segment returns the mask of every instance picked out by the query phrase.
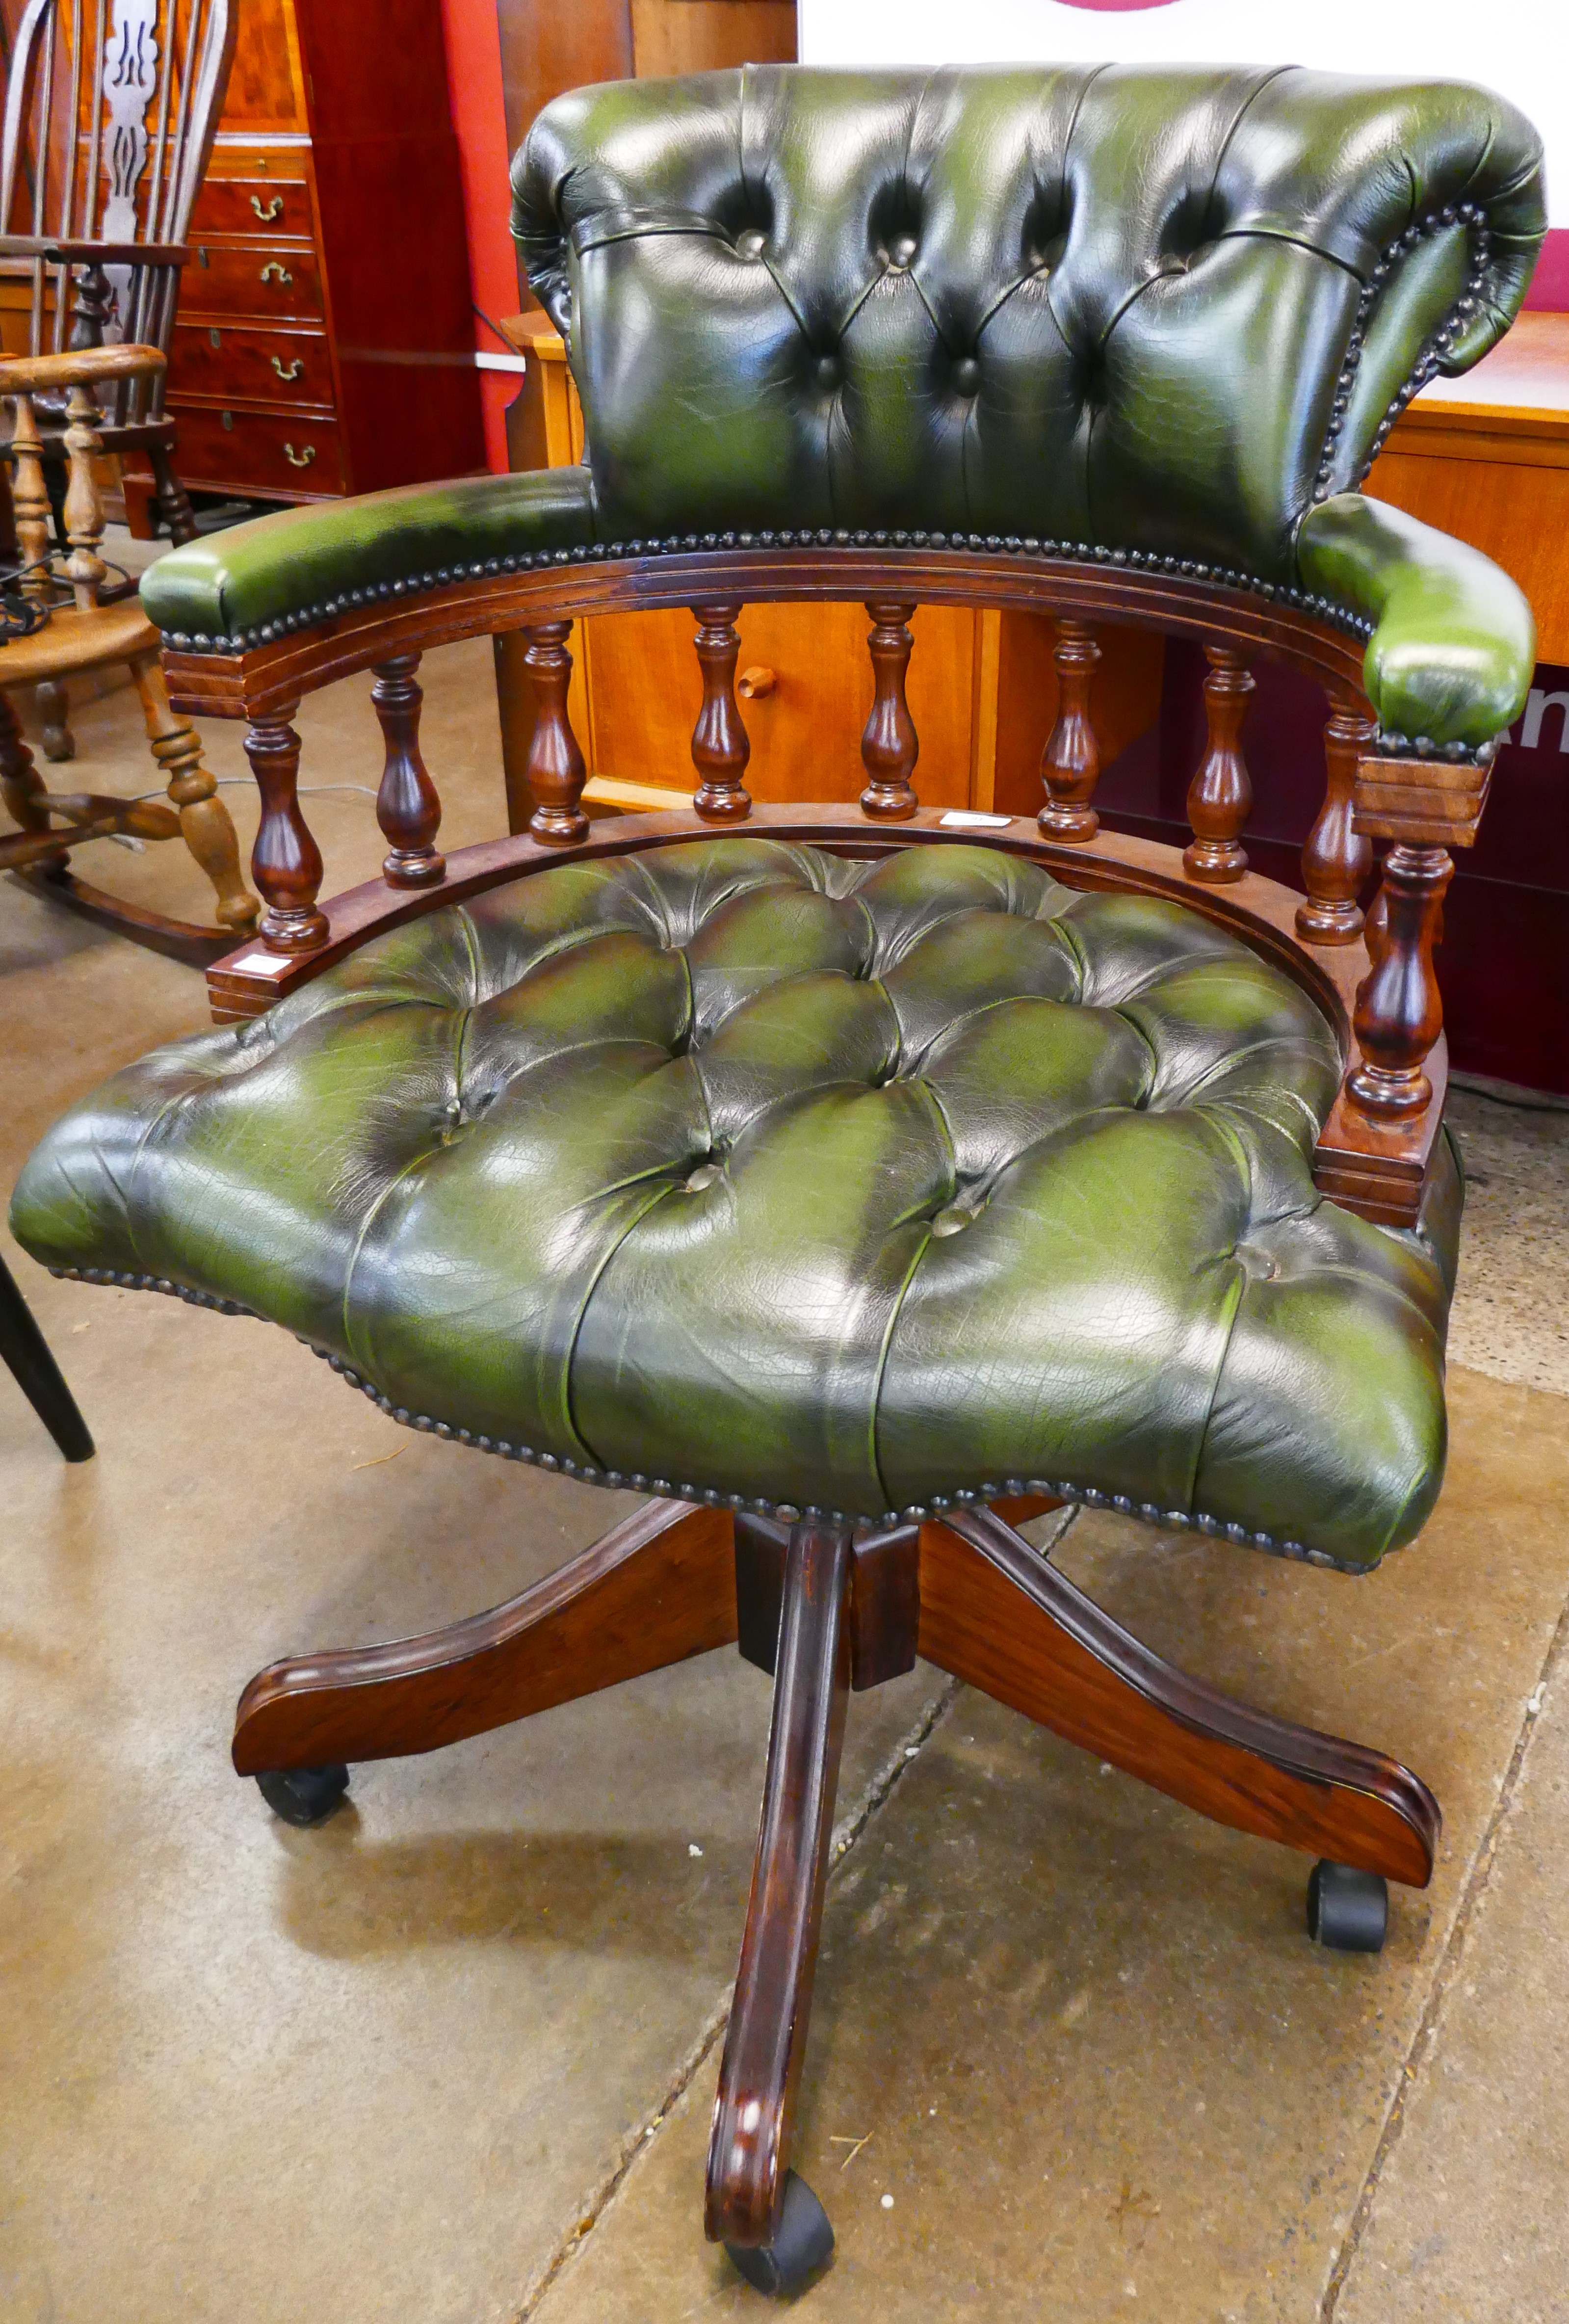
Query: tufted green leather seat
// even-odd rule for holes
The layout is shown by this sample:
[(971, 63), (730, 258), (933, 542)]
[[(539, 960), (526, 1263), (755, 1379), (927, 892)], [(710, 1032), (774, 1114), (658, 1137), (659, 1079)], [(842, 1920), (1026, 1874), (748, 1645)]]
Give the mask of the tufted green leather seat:
[(1163, 899), (1068, 890), (1031, 863), (979, 846), (909, 845), (873, 862), (741, 835), (548, 869), (377, 940), (250, 1025), (177, 1042), (119, 1074), (55, 1127), (26, 1167), (12, 1207), (18, 1237), (52, 1267), (152, 1283), (272, 1317), (327, 1353), (405, 1420), (599, 1478), (877, 1516), (943, 1496), (1037, 1484), (1360, 1568), (1417, 1530), (1440, 1485), (1444, 1449), (1442, 1349), (1458, 1220), (1458, 1182), (1446, 1155), (1417, 1234), (1371, 1226), (1315, 1193), (1308, 1161), (1341, 1071), (1331, 1029), (1300, 990), (1213, 923)]

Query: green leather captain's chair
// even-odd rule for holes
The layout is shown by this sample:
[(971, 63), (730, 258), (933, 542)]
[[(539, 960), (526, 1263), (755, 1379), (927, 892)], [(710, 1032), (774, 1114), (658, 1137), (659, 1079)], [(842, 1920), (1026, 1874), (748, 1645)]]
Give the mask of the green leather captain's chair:
[[(1075, 1591), (1015, 1527), (1050, 1502), (1080, 1501), (1356, 1572), (1417, 1534), (1444, 1467), (1444, 1341), (1460, 1220), (1433, 953), (1454, 845), (1469, 844), (1534, 660), (1529, 610), (1486, 559), (1360, 493), (1392, 418), (1425, 379), (1473, 364), (1517, 312), (1545, 226), (1538, 141), (1516, 112), (1479, 89), (1244, 69), (828, 74), (782, 68), (580, 90), (545, 110), (514, 169), (514, 223), (532, 284), (568, 338), (589, 447), (581, 468), (420, 488), (289, 512), (175, 551), (143, 583), (180, 708), (244, 718), (264, 811), (254, 862), (263, 933), (210, 973), (217, 1030), (159, 1050), (78, 1103), (29, 1160), (12, 1207), (21, 1241), (52, 1269), (272, 1317), (399, 1421), (487, 1452), (651, 1497), (590, 1554), (510, 1604), (429, 1638), (274, 1665), (245, 1691), (233, 1754), (285, 1817), (327, 1812), (358, 1760), (427, 1749), (731, 1640), (776, 1678), (760, 1847), (710, 2146), (707, 2224), (754, 2283), (795, 2287), (832, 2246), (823, 2210), (788, 2164), (847, 1695), (929, 1658), (1204, 1812), (1315, 1857), (1308, 1925), (1329, 1943), (1378, 1948), (1390, 1878), (1426, 1881), (1439, 1824), (1431, 1794), (1392, 1759), (1251, 1711), (1169, 1669)], [(1055, 618), (1056, 709), (1038, 819), (922, 809), (903, 680), (918, 602), (1023, 607)], [(875, 679), (860, 805), (753, 808), (732, 675), (747, 599), (864, 600)], [(571, 621), (599, 610), (692, 606), (704, 685), (691, 812), (588, 821), (568, 710)], [(1186, 853), (1097, 829), (1094, 631), (1120, 622), (1201, 641), (1210, 722)], [(420, 650), (448, 638), (523, 630), (536, 697), (525, 830), (443, 861), (418, 733)], [(322, 908), (290, 720), (301, 693), (368, 666), (385, 739), (385, 879)], [(1256, 657), (1307, 669), (1327, 695), (1325, 804), (1304, 854), (1305, 899), (1247, 871), (1240, 725)]]

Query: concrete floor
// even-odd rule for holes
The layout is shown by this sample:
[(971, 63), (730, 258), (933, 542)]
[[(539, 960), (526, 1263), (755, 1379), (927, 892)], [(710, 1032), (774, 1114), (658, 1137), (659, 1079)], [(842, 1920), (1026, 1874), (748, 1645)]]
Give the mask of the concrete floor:
[[(726, 1652), (438, 1756), (360, 1771), (349, 1810), (314, 1834), (279, 1826), (226, 1757), (232, 1702), (251, 1671), (281, 1651), (407, 1633), (505, 1597), (605, 1529), (616, 1503), (397, 1429), (281, 1333), (139, 1295), (55, 1282), (5, 1245), (98, 1437), (95, 1462), (67, 1469), (8, 1383), (0, 1382), (5, 1784), (0, 1824), (0, 2318), (22, 2324), (329, 2318), (333, 2324), (558, 2324), (764, 2312), (700, 2237), (701, 2152), (744, 1899), (769, 1713), (767, 1682)], [(1346, 2324), (1569, 2319), (1569, 1725), (1562, 1673), (1569, 1618), (1569, 1119), (1460, 1094), (1454, 1106), (1474, 1178), (1454, 1328), (1450, 1480), (1422, 1540), (1361, 1582), (1088, 1517), (1059, 1535), (1064, 1567), (1169, 1657), (1286, 1713), (1397, 1751), (1428, 1778), (1446, 1812), (1442, 1859), (1429, 1892), (1395, 1895), (1389, 1943), (1378, 1960), (1321, 1955), (1301, 1933), (1302, 1861), (1206, 1824), (928, 1670), (854, 1702), (802, 2117), (800, 2163), (834, 2213), (839, 2254), (809, 2301), (817, 2317)], [(0, 884), (0, 1180), (61, 1105), (124, 1060), (205, 1021), (200, 980)], [(337, 888), (374, 871), (374, 727), (362, 681), (305, 706), (306, 766), (309, 804)], [(500, 828), (500, 778), (486, 646), (430, 657), (426, 738), (455, 845)], [(143, 788), (133, 705), (116, 691), (78, 703), (81, 783)], [(97, 843), (88, 875), (199, 916), (200, 880), (171, 845), (136, 855)], [(210, 728), (211, 763), (243, 779), (235, 731)]]

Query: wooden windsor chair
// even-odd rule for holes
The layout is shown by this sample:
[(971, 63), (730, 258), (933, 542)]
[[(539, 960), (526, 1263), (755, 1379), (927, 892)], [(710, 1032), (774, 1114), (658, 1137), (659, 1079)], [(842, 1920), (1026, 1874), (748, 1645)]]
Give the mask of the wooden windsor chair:
[[(5, 105), (0, 128), (0, 342), (5, 354), (42, 357), (121, 344), (151, 346), (168, 356), (175, 321), (189, 215), (205, 172), (228, 81), (238, 24), (230, 0), (25, 0), (6, 39)], [(146, 459), (152, 475), (152, 506), (176, 544), (196, 537), (195, 519), (174, 464), (176, 424), (164, 410), (164, 366), (140, 365), (98, 378), (93, 425), (102, 456)], [(213, 956), (222, 931), (249, 925), (249, 899), (222, 889), (218, 933), (118, 902), (69, 872), (67, 846), (37, 844), (52, 817), (71, 825), (71, 807), (42, 808), (37, 787), (27, 783), (32, 883), (102, 923), (198, 964)], [(68, 389), (60, 382), (34, 390), (32, 433), (57, 548), (67, 548)], [(57, 671), (43, 646), (28, 659), (42, 721), (43, 756), (57, 763), (75, 758), (65, 675), (87, 665), (68, 658)], [(96, 593), (100, 606), (135, 595), (135, 578), (105, 573)], [(14, 721), (6, 714), (5, 753), (15, 761)]]
[[(9, 49), (0, 158), (0, 281), (6, 285), (5, 350), (35, 355), (128, 341), (170, 351), (183, 267), (191, 254), (183, 242), (226, 96), (238, 23), (226, 0), (27, 0)], [(99, 432), (106, 454), (144, 453), (154, 474), (154, 505), (176, 543), (195, 537), (190, 506), (174, 468), (175, 423), (164, 411), (164, 374), (143, 372), (106, 382)], [(63, 471), (63, 406), (58, 394), (45, 393), (35, 410), (46, 461)]]
[[(215, 959), (255, 922), (259, 908), (240, 872), (236, 835), (189, 720), (171, 709), (158, 653), (158, 635), (136, 595), (106, 589), (109, 571), (98, 551), (106, 526), (99, 474), (102, 449), (97, 391), (162, 375), (166, 359), (158, 348), (125, 344), (0, 361), (0, 394), (14, 408), (12, 509), (19, 567), (15, 591), (38, 624), (0, 643), (0, 797), (18, 829), (0, 835), (0, 865), (97, 922), (197, 966)], [(141, 703), (149, 746), (168, 793), (167, 802), (94, 792), (51, 792), (40, 777), (9, 695), (14, 687), (61, 685), (65, 677), (119, 664), (127, 667)], [(113, 896), (82, 881), (69, 869), (69, 851), (84, 842), (119, 834), (147, 842), (181, 838), (214, 887), (217, 927), (207, 929)], [(64, 398), (68, 481), (61, 512), (69, 551), (62, 563), (52, 551), (44, 448), (32, 406), (40, 392)]]

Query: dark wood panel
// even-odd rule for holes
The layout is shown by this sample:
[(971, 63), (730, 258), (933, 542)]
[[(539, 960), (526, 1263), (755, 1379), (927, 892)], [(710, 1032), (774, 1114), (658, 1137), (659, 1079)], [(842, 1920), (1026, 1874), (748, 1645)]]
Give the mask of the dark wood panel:
[(338, 362), (338, 408), (349, 452), (350, 489), (360, 492), (476, 471), (485, 466), (465, 219), (456, 141), (446, 129), (439, 134), (330, 139), (315, 149), (315, 189), (326, 258), (329, 309)]
[(329, 346), (324, 330), (299, 327), (185, 322), (175, 327), (171, 369), (183, 395), (221, 401), (298, 403), (331, 408), (335, 397)]
[(306, 125), (304, 97), (291, 19), (283, 0), (241, 0), (237, 11), (237, 43), (223, 115), (223, 126), (262, 132), (303, 130)]
[(550, 0), (496, 0), (508, 141), (514, 151), (521, 143), (535, 115), (554, 95), (591, 82), (632, 77), (635, 70), (631, 0), (573, 0), (570, 5), (550, 5)]
[[(450, 134), (450, 110), (441, 9), (437, 0), (293, 0), (302, 60), (307, 77), (312, 140), (318, 157), (325, 144), (393, 134), (411, 137)], [(578, 0), (562, 11), (572, 14)]]
[(631, 0), (633, 69), (638, 78), (662, 77), (737, 66), (748, 62), (794, 61), (797, 55), (798, 31), (796, 0)]

